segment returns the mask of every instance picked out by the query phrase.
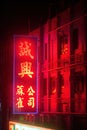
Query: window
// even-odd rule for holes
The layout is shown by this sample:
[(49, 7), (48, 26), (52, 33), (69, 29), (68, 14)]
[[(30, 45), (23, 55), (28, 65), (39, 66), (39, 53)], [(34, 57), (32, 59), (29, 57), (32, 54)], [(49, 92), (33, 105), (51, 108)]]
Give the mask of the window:
[(45, 42), (45, 51), (44, 49), (45, 53), (44, 51), (45, 55), (45, 60), (47, 60), (47, 44)]
[(61, 97), (63, 93), (64, 81), (64, 80), (63, 76), (59, 73), (58, 77), (59, 75), (58, 83), (59, 81), (58, 86), (58, 97)]
[(74, 51), (76, 49), (78, 49), (78, 29), (77, 28), (73, 30), (73, 38), (72, 36), (73, 43), (73, 47)]
[(74, 87), (74, 92), (77, 93), (82, 93), (84, 90), (84, 77), (82, 73), (83, 72), (75, 72), (75, 76)]
[(43, 80), (43, 90), (42, 88), (43, 92), (42, 90), (43, 96), (47, 94), (47, 79), (45, 77)]
[(56, 93), (56, 89), (55, 78), (51, 77), (50, 80), (50, 89), (49, 87), (50, 91), (50, 95), (55, 94)]
[(67, 54), (68, 52), (68, 36), (66, 34), (65, 35), (63, 31), (60, 31), (59, 34), (59, 50), (60, 54), (58, 55)]

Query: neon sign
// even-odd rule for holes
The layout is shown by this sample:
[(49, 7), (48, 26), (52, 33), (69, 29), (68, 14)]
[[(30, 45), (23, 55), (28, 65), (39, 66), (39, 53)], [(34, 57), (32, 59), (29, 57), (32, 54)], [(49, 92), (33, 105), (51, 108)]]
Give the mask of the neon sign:
[(35, 37), (17, 35), (15, 36), (14, 37), (14, 51), (13, 68), (13, 113), (17, 114), (21, 114), (30, 113), (34, 114), (38, 112), (38, 101), (37, 103), (38, 97), (37, 93), (38, 89), (37, 72), (38, 72), (37, 65), (38, 61), (37, 50), (37, 38)]

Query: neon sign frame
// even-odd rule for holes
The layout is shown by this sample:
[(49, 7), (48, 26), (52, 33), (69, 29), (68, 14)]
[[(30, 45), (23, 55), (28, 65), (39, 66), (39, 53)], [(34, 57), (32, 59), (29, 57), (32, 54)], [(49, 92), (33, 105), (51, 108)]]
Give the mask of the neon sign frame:
[[(37, 37), (35, 37), (27, 35), (14, 35), (14, 43), (13, 50), (14, 48), (13, 55), (13, 114), (37, 114), (38, 112), (38, 52)], [(32, 85), (31, 87), (30, 83), (26, 84), (26, 86), (30, 85), (30, 89), (28, 88), (30, 90), (34, 93), (35, 96), (33, 98), (33, 94), (30, 95), (32, 96), (31, 99), (35, 98), (35, 108), (33, 103), (33, 108), (29, 108), (27, 107), (26, 109), (26, 105), (24, 109), (20, 108), (22, 109), (17, 108), (16, 103), (17, 98), (16, 95), (16, 87), (20, 87), (16, 84), (19, 84), (19, 82), (21, 83), (22, 81), (22, 84), (29, 81), (30, 80), (30, 81)], [(18, 73), (19, 70), (18, 67), (18, 63), (20, 62), (20, 58), (21, 60), (21, 61), (25, 59), (28, 59), (29, 62), (33, 62), (34, 66), (32, 67), (34, 70), (35, 74), (34, 79), (32, 78), (33, 79), (28, 79), (28, 78), (23, 80), (22, 80), (18, 77), (19, 75), (20, 77), (21, 73)], [(21, 40), (22, 42), (27, 41), (28, 41), (32, 43), (34, 56), (35, 56), (35, 60), (32, 55), (30, 55), (31, 59), (31, 60), (28, 58), (24, 58), (24, 59), (18, 57), (18, 46)], [(26, 103), (30, 105), (31, 105), (30, 101), (29, 103)], [(32, 76), (30, 77), (29, 78), (31, 78), (33, 76), (31, 75), (28, 76)], [(30, 54), (30, 51), (32, 50), (30, 50), (28, 54)], [(23, 76), (22, 74), (22, 78), (23, 79), (24, 74)], [(29, 70), (28, 73), (30, 74), (32, 73), (29, 73)], [(20, 86), (24, 87), (21, 85), (20, 85)], [(32, 87), (33, 85), (34, 87), (34, 88)], [(17, 76), (17, 72), (18, 74)]]

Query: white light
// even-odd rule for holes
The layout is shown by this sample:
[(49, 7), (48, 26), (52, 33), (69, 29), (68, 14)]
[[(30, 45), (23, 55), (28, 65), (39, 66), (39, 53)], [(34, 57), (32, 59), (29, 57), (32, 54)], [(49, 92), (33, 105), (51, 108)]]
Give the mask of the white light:
[[(15, 122), (9, 122), (9, 127), (11, 125), (15, 125), (15, 130), (54, 130), (52, 129), (51, 129), (40, 127), (29, 125), (24, 124)], [(11, 124), (10, 125), (10, 123), (11, 123)]]

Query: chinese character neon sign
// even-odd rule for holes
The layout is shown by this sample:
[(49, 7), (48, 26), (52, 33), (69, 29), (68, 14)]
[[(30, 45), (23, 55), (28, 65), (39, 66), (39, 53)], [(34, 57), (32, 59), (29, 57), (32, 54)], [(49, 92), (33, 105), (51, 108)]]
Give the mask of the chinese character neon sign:
[(38, 112), (38, 97), (37, 93), (38, 89), (37, 72), (38, 72), (37, 65), (38, 61), (37, 50), (37, 39), (36, 37), (22, 36), (18, 35), (20, 36), (14, 36), (14, 52), (13, 69), (13, 113), (18, 114), (22, 114), (31, 113), (33, 114)]
[(31, 76), (35, 73), (33, 72), (31, 72), (32, 62), (24, 62), (22, 63), (21, 64), (21, 73), (19, 73), (17, 74), (22, 76), (20, 77), (24, 77), (25, 73), (26, 74), (31, 78), (33, 77)]

